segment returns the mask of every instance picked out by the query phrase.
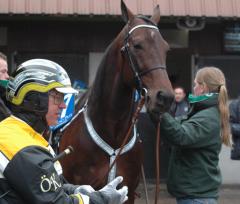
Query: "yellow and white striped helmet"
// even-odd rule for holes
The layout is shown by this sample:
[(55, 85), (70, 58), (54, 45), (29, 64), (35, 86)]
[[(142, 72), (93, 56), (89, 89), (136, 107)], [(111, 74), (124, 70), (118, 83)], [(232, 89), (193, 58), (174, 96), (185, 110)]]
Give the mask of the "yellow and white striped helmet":
[(27, 93), (33, 91), (38, 92), (45, 93), (55, 88), (58, 91), (62, 93), (77, 93), (77, 91), (71, 87), (71, 82), (69, 77), (63, 67), (56, 63), (52, 61), (44, 59), (32, 59), (25, 62), (18, 66), (16, 70), (10, 78), (8, 83), (6, 97), (12, 104), (19, 105), (22, 103)]

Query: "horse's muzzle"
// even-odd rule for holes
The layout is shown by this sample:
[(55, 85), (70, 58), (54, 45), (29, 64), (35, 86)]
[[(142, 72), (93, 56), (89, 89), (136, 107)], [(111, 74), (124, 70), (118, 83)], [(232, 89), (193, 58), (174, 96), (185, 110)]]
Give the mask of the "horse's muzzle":
[(167, 112), (168, 112), (171, 106), (174, 99), (174, 95), (170, 92), (162, 91), (158, 91), (155, 96), (154, 99), (156, 100), (152, 100), (150, 96), (147, 96), (147, 106), (148, 112), (149, 112), (151, 116), (155, 118), (154, 120), (159, 120), (160, 117), (162, 113)]
[(156, 99), (156, 105), (165, 112), (169, 110), (174, 99), (174, 95), (172, 93), (161, 91), (160, 90), (157, 94)]

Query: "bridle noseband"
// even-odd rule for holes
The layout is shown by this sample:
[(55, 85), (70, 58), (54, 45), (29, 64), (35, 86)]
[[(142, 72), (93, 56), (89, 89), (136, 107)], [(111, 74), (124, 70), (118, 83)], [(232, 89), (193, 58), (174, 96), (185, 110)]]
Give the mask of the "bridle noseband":
[[(136, 63), (134, 63), (133, 56), (131, 53), (130, 48), (128, 41), (130, 36), (136, 29), (143, 28), (154, 29), (158, 31), (159, 33), (159, 31), (158, 27), (154, 24), (148, 19), (147, 20), (154, 25), (141, 24), (135, 26), (128, 31), (126, 36), (124, 40), (124, 44), (122, 48), (121, 47), (121, 52), (125, 54), (127, 56), (129, 63), (130, 66), (134, 74), (134, 76), (136, 83), (137, 88), (140, 93), (143, 87), (141, 77), (153, 71), (160, 69), (166, 69), (166, 66), (161, 64), (155, 67), (150, 68), (140, 72), (138, 71)], [(143, 18), (141, 17), (140, 17), (138, 18)], [(145, 17), (144, 20), (146, 20)]]

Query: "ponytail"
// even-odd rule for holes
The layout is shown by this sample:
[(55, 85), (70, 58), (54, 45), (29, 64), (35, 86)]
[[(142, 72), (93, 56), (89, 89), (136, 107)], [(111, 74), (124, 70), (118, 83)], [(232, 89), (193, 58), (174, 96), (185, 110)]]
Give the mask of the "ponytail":
[(231, 134), (230, 130), (229, 117), (229, 111), (227, 101), (228, 103), (228, 97), (227, 90), (225, 85), (220, 85), (219, 94), (219, 99), (218, 97), (219, 105), (220, 116), (221, 128), (221, 132), (222, 142), (227, 146), (231, 146), (231, 140), (230, 136)]
[(226, 87), (226, 82), (225, 77), (223, 73), (219, 68), (213, 67), (204, 67), (197, 72), (196, 77), (197, 81), (200, 83), (205, 83), (207, 87), (209, 92), (217, 93), (218, 91), (219, 95), (218, 100), (219, 106), (220, 118), (220, 122), (222, 143), (223, 143), (227, 146), (231, 146), (231, 136), (229, 120), (229, 116), (228, 99), (228, 95)]

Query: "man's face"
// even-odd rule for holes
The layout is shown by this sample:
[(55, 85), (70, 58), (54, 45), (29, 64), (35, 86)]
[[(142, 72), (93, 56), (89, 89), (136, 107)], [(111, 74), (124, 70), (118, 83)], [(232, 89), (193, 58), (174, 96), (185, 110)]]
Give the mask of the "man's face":
[(175, 94), (175, 100), (176, 102), (180, 102), (184, 99), (186, 94), (185, 93), (182, 88), (177, 88), (174, 90)]
[(57, 124), (59, 116), (60, 116), (61, 110), (66, 108), (66, 106), (64, 102), (64, 94), (60, 93), (55, 90), (51, 90), (49, 93), (48, 111), (46, 115), (46, 120), (49, 126), (52, 126)]
[(0, 59), (0, 80), (8, 80), (9, 78), (8, 71), (7, 62), (1, 58)]

